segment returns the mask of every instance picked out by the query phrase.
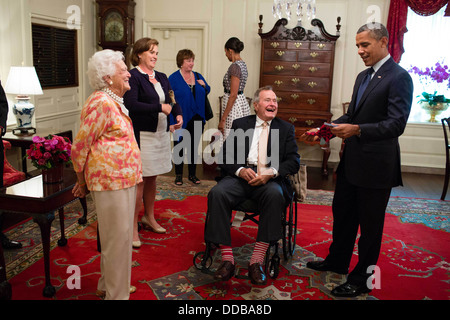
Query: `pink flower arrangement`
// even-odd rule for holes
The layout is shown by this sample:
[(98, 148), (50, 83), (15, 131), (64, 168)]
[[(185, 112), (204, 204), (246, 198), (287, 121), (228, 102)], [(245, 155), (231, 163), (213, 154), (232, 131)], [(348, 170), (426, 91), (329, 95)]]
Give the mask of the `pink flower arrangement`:
[(27, 158), (31, 160), (32, 164), (39, 169), (49, 169), (62, 164), (71, 164), (71, 144), (70, 140), (66, 137), (59, 136), (55, 135), (50, 135), (46, 137), (33, 136), (33, 143), (27, 151)]

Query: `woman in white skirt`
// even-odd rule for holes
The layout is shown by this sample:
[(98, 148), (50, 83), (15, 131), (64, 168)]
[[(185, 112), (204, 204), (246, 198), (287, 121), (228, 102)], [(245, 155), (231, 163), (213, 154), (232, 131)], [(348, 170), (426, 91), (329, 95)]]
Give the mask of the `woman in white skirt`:
[(250, 115), (250, 107), (244, 94), (244, 90), (248, 76), (247, 66), (240, 56), (240, 52), (244, 49), (244, 43), (234, 36), (225, 43), (225, 54), (228, 59), (232, 63), (229, 67), (223, 79), (224, 93), (221, 109), (221, 117), (218, 128), (222, 133), (224, 141), (229, 133), (232, 124), (235, 119)]
[(140, 148), (143, 170), (144, 182), (138, 186), (137, 191), (133, 243), (133, 247), (137, 248), (141, 246), (138, 231), (138, 215), (144, 203), (145, 212), (141, 220), (144, 227), (158, 233), (165, 233), (166, 229), (160, 226), (154, 216), (154, 205), (156, 193), (156, 176), (172, 170), (171, 151), (171, 144), (168, 118), (171, 113), (176, 120), (175, 129), (181, 128), (183, 120), (181, 107), (177, 104), (173, 104), (170, 95), (171, 89), (169, 81), (166, 75), (155, 70), (158, 53), (158, 41), (150, 38), (142, 38), (135, 42), (131, 55), (131, 63), (136, 67), (130, 71), (131, 76), (130, 81), (131, 90), (124, 95), (124, 101), (132, 120), (137, 142)]

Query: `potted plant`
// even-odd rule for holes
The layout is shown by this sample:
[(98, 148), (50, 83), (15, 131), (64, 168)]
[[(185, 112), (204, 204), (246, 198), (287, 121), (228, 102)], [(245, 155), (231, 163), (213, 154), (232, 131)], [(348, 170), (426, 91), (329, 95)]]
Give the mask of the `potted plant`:
[(435, 118), (438, 114), (447, 109), (450, 103), (450, 99), (445, 97), (444, 94), (438, 94), (438, 91), (444, 91), (450, 89), (450, 73), (448, 66), (438, 61), (435, 65), (421, 69), (416, 66), (411, 68), (407, 71), (418, 76), (421, 83), (425, 88), (436, 88), (429, 92), (424, 92), (417, 97), (421, 98), (419, 101), (424, 109), (427, 110), (430, 116), (429, 122), (437, 122)]

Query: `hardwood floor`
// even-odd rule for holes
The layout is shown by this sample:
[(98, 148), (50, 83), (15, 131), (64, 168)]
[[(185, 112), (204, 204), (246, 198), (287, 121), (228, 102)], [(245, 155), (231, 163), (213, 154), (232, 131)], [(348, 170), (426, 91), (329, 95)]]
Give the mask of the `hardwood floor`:
[[(405, 172), (402, 174), (403, 182), (403, 187), (396, 187), (392, 189), (391, 196), (410, 197), (432, 199), (440, 199), (444, 182), (444, 175), (427, 174)], [(320, 168), (308, 167), (308, 188), (313, 189), (334, 190), (335, 184), (335, 179), (331, 173), (328, 177), (322, 177)], [(450, 200), (450, 191), (446, 199)]]

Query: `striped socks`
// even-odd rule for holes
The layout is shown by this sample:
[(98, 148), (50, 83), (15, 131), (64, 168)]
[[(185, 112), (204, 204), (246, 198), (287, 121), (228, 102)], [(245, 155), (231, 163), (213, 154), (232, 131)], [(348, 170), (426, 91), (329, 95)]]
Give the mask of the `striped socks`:
[(232, 249), (232, 247), (228, 246), (220, 246), (220, 248), (222, 256), (222, 262), (228, 261), (232, 263), (234, 266), (234, 259)]
[[(254, 246), (254, 250), (250, 260), (250, 265), (255, 264), (253, 263), (258, 263), (263, 266), (264, 259), (269, 245), (269, 243), (261, 242), (256, 242)], [(234, 258), (232, 250), (232, 247), (228, 246), (220, 246), (221, 253), (222, 257), (222, 262), (228, 261), (234, 264)]]
[(269, 244), (270, 243), (260, 242), (256, 242), (255, 244), (253, 253), (250, 261), (250, 265), (255, 264), (253, 263), (258, 263), (261, 265), (263, 265), (264, 258), (268, 248)]

